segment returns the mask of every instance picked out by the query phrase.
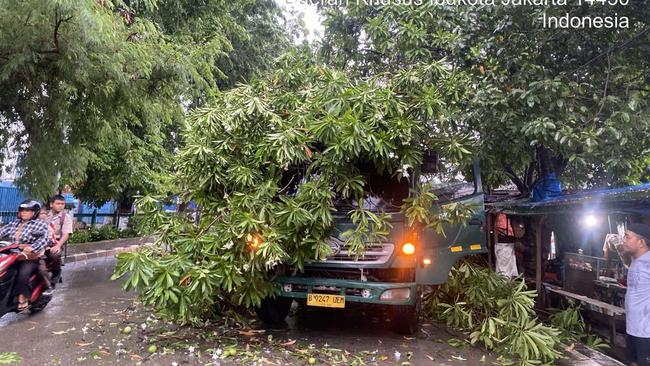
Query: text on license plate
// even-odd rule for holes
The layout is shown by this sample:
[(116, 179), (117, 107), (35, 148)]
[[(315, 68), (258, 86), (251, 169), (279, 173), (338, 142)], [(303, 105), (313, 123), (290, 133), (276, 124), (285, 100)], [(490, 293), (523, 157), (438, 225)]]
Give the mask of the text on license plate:
[(309, 293), (311, 294), (307, 294), (307, 305), (312, 306), (324, 307), (337, 308), (345, 308), (345, 297), (340, 295), (316, 294)]

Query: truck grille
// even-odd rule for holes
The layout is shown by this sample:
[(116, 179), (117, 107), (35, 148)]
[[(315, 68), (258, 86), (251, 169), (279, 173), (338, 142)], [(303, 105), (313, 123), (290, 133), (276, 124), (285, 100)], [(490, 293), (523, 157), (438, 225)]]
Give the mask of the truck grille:
[(366, 244), (366, 250), (364, 254), (355, 259), (355, 253), (349, 251), (349, 246), (336, 239), (330, 239), (328, 242), (334, 253), (325, 260), (326, 263), (348, 263), (352, 262), (368, 264), (385, 264), (390, 258), (394, 250), (394, 243), (370, 243)]

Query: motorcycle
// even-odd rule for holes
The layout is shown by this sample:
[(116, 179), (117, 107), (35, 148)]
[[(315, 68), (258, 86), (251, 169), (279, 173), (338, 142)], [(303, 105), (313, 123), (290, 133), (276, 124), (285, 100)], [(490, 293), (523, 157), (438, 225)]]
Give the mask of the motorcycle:
[[(22, 249), (25, 245), (0, 242), (0, 317), (9, 312), (18, 312), (18, 303), (16, 297), (12, 295), (13, 290), (17, 275), (17, 270), (13, 264), (22, 259)], [(39, 273), (34, 273), (29, 279), (30, 287), (32, 290), (29, 300), (30, 305), (29, 308), (32, 314), (43, 310), (52, 298), (51, 294), (45, 293), (46, 287), (45, 281)]]

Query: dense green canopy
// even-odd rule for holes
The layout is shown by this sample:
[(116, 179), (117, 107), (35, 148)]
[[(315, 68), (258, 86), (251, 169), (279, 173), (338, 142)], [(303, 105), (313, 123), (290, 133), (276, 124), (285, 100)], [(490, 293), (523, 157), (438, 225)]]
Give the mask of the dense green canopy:
[(124, 200), (137, 193), (154, 192), (164, 188), (164, 177), (171, 168), (170, 154), (180, 145), (179, 128), (187, 108), (205, 103), (219, 87), (225, 88), (248, 79), (256, 72), (265, 68), (291, 44), (285, 32), (279, 9), (272, 0), (225, 1), (215, 0), (187, 1), (97, 1), (93, 0), (37, 1), (1, 0), (0, 10), (0, 140), (6, 148), (0, 157), (9, 152), (15, 153), (20, 185), (39, 198), (50, 194), (65, 183), (70, 183), (78, 196), (86, 200), (101, 202), (112, 198)]
[(615, 185), (627, 182), (635, 183), (650, 178), (650, 78), (650, 5), (646, 0), (604, 8), (596, 6), (571, 7), (571, 16), (602, 16), (603, 12), (629, 18), (629, 28), (611, 29), (602, 28), (562, 29), (542, 28), (538, 20), (545, 11), (549, 16), (562, 15), (566, 6), (536, 6), (441, 7), (426, 1), (422, 6), (351, 4), (345, 7), (326, 7), (321, 9), (325, 16), (326, 28), (321, 54), (327, 63), (354, 70), (362, 76), (403, 69), (411, 65), (445, 57), (450, 66), (471, 75), (467, 87), (472, 90), (462, 109), (449, 121), (461, 131), (472, 131), (479, 142), (475, 151), (482, 158), (487, 183), (496, 186), (512, 180), (522, 193), (529, 193), (534, 181), (550, 171), (555, 171), (567, 185), (574, 187)]

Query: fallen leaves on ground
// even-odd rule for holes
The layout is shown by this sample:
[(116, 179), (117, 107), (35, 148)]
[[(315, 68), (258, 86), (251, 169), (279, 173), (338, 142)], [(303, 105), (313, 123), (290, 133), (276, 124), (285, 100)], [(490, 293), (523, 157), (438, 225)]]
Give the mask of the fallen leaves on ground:
[(289, 339), (289, 340), (283, 343), (281, 343), (281, 346), (286, 346), (284, 347), (292, 345), (296, 343), (296, 340), (293, 340)]
[[(309, 343), (306, 335), (289, 338), (281, 333), (262, 329), (251, 329), (248, 325), (230, 322), (217, 322), (204, 324), (199, 327), (179, 326), (157, 318), (139, 304), (98, 318), (99, 313), (93, 315), (85, 326), (75, 334), (80, 335), (74, 341), (79, 350), (72, 360), (116, 364), (166, 364), (190, 362), (203, 365), (238, 364), (262, 366), (309, 365), (346, 366), (350, 365), (387, 366), (404, 366), (438, 361), (441, 357), (421, 354), (416, 358), (412, 348), (418, 344), (418, 337), (399, 336), (383, 339), (367, 339), (347, 349), (348, 343), (335, 337), (331, 341), (319, 344)], [(458, 347), (469, 347), (466, 341), (455, 339), (449, 340), (439, 339), (440, 344), (431, 343), (432, 348), (454, 344)], [(74, 332), (75, 327), (51, 333), (62, 336)], [(460, 356), (444, 355), (459, 361), (467, 360)], [(128, 335), (118, 331), (126, 327), (132, 328)], [(379, 348), (367, 350), (359, 349), (364, 345)], [(154, 344), (155, 352), (149, 352)], [(427, 336), (429, 342), (434, 340)]]
[(254, 336), (265, 333), (266, 331), (262, 329), (263, 330), (256, 330), (250, 329), (252, 330), (241, 330), (237, 332), (241, 335), (248, 336)]
[(74, 331), (77, 329), (73, 327), (66, 330), (60, 331), (53, 331), (52, 334), (57, 335), (61, 335), (69, 333), (69, 332)]
[(0, 364), (10, 364), (19, 363), (23, 360), (22, 359), (16, 352), (0, 352)]

